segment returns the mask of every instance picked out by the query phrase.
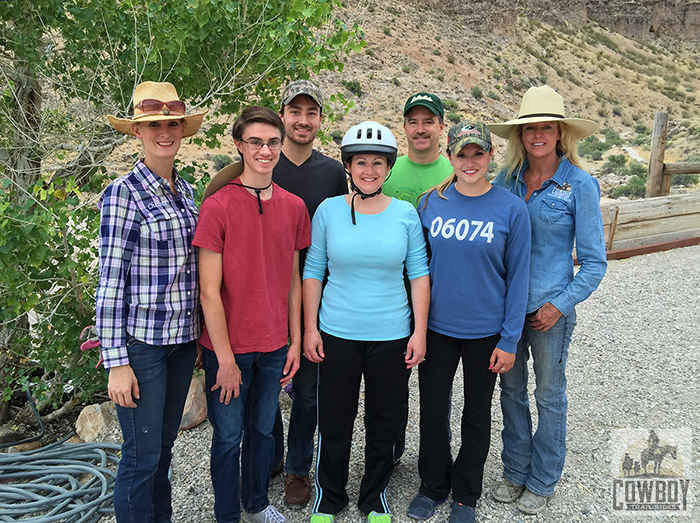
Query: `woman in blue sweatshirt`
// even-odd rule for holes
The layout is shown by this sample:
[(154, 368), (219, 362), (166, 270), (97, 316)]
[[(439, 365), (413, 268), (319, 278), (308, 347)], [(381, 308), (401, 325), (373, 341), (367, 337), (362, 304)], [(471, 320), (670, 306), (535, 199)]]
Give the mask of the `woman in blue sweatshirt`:
[[(525, 315), (530, 251), (530, 222), (524, 203), (503, 189), (492, 186), (485, 177), (493, 154), (490, 132), (484, 123), (466, 121), (454, 126), (448, 133), (447, 153), (454, 170), (453, 175), (422, 197), (418, 209), (430, 252), (431, 298), (428, 322), (426, 359), (419, 368), (420, 400), (420, 437), (419, 470), (421, 481), (419, 492), (409, 506), (408, 515), (416, 519), (428, 519), (451, 492), (453, 500), (449, 523), (472, 523), (475, 519), (474, 507), (481, 494), (483, 470), (489, 447), (491, 401), (497, 375), (508, 372), (513, 365)], [(461, 422), (461, 448), (453, 464), (450, 448), (449, 412), (453, 379), (461, 357), (462, 361), (465, 402)]]

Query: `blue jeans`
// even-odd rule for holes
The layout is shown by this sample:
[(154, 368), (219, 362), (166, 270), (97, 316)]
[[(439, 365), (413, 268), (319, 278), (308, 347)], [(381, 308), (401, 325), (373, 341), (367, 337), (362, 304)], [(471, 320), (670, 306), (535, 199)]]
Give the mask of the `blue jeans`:
[[(270, 353), (255, 352), (235, 355), (242, 379), (239, 396), (227, 405), (219, 401), (220, 389), (211, 390), (215, 383), (219, 366), (215, 353), (205, 348), (203, 352), (203, 364), (205, 372), (208, 415), (213, 428), (210, 469), (215, 496), (214, 513), (218, 523), (237, 523), (240, 519), (240, 504), (249, 513), (260, 513), (269, 505), (268, 490), (274, 455), (274, 440), (272, 433), (280, 387), (287, 351), (286, 346)], [(242, 489), (239, 494), (239, 480)]]
[(170, 522), (172, 513), (170, 482), (168, 478), (173, 443), (177, 435), (193, 371), (196, 352), (196, 341), (183, 344), (160, 346), (149, 345), (130, 338), (127, 346), (130, 365), (138, 381), (140, 398), (135, 401), (137, 408), (116, 407), (124, 441), (114, 489), (114, 504), (116, 520), (120, 523), (151, 523)]
[[(293, 400), (289, 424), (285, 473), (303, 476), (308, 476), (312, 464), (314, 451), (314, 439), (317, 423), (317, 379), (318, 365), (302, 357), (299, 368), (292, 381)], [(276, 467), (284, 458), (284, 432), (280, 410), (278, 409), (274, 432), (276, 446), (274, 463)]]
[[(547, 497), (551, 495), (561, 476), (566, 454), (566, 438), (567, 406), (565, 369), (572, 333), (576, 323), (575, 310), (567, 316), (563, 316), (546, 332), (533, 330), (526, 322), (521, 340), (518, 344), (516, 360), (513, 368), (501, 376), (500, 380), (503, 421), (502, 439), (503, 443), (502, 459), (504, 467), (503, 477), (517, 485), (525, 485), (532, 493)], [(536, 385), (534, 393), (538, 414), (538, 429), (533, 435), (528, 395), (528, 360), (532, 354)]]

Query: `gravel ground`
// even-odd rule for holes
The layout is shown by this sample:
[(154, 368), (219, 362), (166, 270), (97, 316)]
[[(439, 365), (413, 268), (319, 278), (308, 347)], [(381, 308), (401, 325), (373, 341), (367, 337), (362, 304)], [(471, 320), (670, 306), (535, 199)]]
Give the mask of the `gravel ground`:
[[(700, 521), (700, 509), (685, 517), (647, 513), (642, 516), (620, 516), (612, 510), (611, 438), (617, 429), (663, 429), (690, 428), (695, 436), (692, 447), (692, 465), (696, 470), (700, 465), (697, 437), (700, 432), (700, 363), (698, 359), (700, 344), (700, 245), (611, 262), (600, 288), (577, 309), (578, 321), (570, 348), (568, 367), (569, 420), (568, 427), (568, 453), (562, 479), (544, 512), (536, 516), (523, 515), (514, 506), (494, 502), (489, 494), (501, 475), (500, 454), (501, 449), (500, 430), (502, 425), (497, 386), (492, 409), (493, 415), (491, 449), (484, 475), (484, 493), (477, 506), (477, 521), (519, 522), (538, 521), (570, 523), (612, 521), (646, 522), (657, 521), (680, 522)], [(180, 523), (214, 522), (212, 489), (208, 469), (211, 426), (206, 422), (195, 429), (182, 433), (176, 442), (173, 466), (174, 521)], [(395, 522), (414, 522), (406, 514), (407, 506), (419, 487), (417, 467), (419, 414), (417, 372), (410, 377), (412, 390), (406, 452), (388, 487), (387, 498), (393, 509)], [(353, 443), (348, 491), (352, 504), (337, 517), (340, 523), (365, 521), (355, 504), (363, 469), (364, 431), (360, 404)], [(285, 507), (283, 497), (284, 483), (283, 475), (270, 482), (270, 499), (292, 522), (309, 521), (311, 504), (300, 511)], [(460, 438), (461, 372), (458, 371), (454, 391), (452, 424), (454, 455)], [(692, 477), (689, 499), (697, 499), (699, 492), (688, 463), (684, 463), (684, 477)], [(430, 521), (448, 521), (450, 505), (444, 504)], [(290, 400), (282, 394), (283, 409), (289, 412)]]

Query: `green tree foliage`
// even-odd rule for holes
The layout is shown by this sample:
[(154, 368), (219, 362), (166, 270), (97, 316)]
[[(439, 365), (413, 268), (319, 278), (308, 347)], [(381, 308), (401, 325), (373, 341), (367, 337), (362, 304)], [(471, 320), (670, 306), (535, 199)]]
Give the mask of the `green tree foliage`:
[[(322, 70), (342, 70), (344, 55), (365, 45), (357, 28), (348, 28), (333, 11), (341, 6), (339, 0), (164, 0), (157, 2), (146, 0), (19, 0), (0, 3), (0, 234), (0, 350), (10, 361), (5, 399), (16, 387), (33, 385), (41, 405), (59, 406), (65, 385), (71, 385), (81, 398), (100, 387), (104, 373), (93, 368), (98, 354), (80, 354), (78, 335), (83, 326), (94, 323), (94, 290), (97, 279), (97, 197), (108, 180), (103, 161), (126, 138), (114, 132), (103, 117), (107, 114), (129, 115), (133, 87), (143, 80), (172, 81), (187, 104), (209, 107), (211, 116), (234, 114), (251, 102), (277, 107), (280, 88), (292, 79), (305, 78)], [(193, 139), (214, 147), (227, 126), (206, 122), (202, 132)], [(185, 177), (195, 182), (198, 165), (180, 167)], [(345, 102), (341, 94), (330, 99)]]

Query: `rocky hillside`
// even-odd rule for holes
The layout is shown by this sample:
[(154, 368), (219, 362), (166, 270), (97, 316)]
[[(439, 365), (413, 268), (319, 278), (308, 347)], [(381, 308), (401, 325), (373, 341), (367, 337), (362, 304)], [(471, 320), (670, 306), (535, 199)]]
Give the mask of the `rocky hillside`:
[[(648, 158), (644, 128), (651, 129), (655, 111), (668, 111), (672, 120), (667, 161), (682, 161), (699, 150), (700, 104), (697, 99), (700, 88), (700, 69), (696, 45), (686, 40), (657, 36), (650, 40), (632, 40), (591, 20), (581, 23), (566, 22), (554, 17), (551, 24), (505, 10), (499, 17), (478, 14), (481, 5), (486, 13), (500, 2), (412, 2), (376, 0), (372, 2), (347, 2), (337, 16), (348, 23), (357, 23), (364, 29), (367, 46), (362, 52), (349, 57), (342, 73), (326, 73), (316, 78), (326, 92), (342, 91), (356, 104), (342, 120), (329, 125), (337, 134), (363, 119), (372, 118), (395, 128), (402, 149), (402, 108), (408, 94), (422, 90), (436, 92), (448, 105), (448, 120), (476, 118), (488, 121), (502, 121), (516, 115), (521, 96), (529, 86), (548, 83), (566, 98), (568, 115), (590, 118), (599, 122), (602, 129), (611, 128), (625, 136), (644, 158)], [(577, 12), (583, 17), (591, 2), (565, 2), (557, 12), (567, 12), (570, 19)], [(532, 13), (551, 12), (554, 3), (543, 0), (529, 4)], [(491, 32), (483, 31), (490, 23), (501, 28)], [(332, 143), (326, 150), (331, 154), (338, 154)], [(434, 9), (431, 3), (443, 6), (443, 10)], [(592, 161), (593, 169), (604, 161)], [(471, 7), (469, 12), (464, 11), (463, 4)], [(632, 2), (643, 6), (650, 2)]]
[[(325, 118), (326, 141), (318, 147), (330, 156), (339, 157), (339, 147), (329, 137), (340, 137), (348, 127), (365, 119), (374, 119), (395, 129), (402, 153), (406, 153), (402, 127), (402, 107), (408, 95), (425, 89), (442, 97), (448, 107), (446, 126), (469, 117), (491, 122), (503, 121), (516, 115), (522, 95), (530, 85), (550, 84), (566, 98), (568, 115), (590, 118), (622, 135), (625, 142), (602, 154), (587, 157), (593, 170), (599, 170), (610, 154), (625, 154), (630, 162), (633, 154), (648, 160), (649, 133), (656, 111), (669, 111), (671, 120), (667, 161), (686, 160), (700, 150), (700, 58), (697, 45), (690, 37), (678, 38), (669, 35), (692, 29), (697, 34), (700, 6), (698, 1), (542, 0), (507, 2), (500, 0), (460, 2), (453, 0), (345, 0), (335, 16), (349, 25), (357, 24), (363, 29), (367, 47), (347, 58), (343, 72), (324, 73), (313, 78), (327, 94), (342, 93), (355, 105), (346, 114), (335, 104), (337, 119)], [(229, 139), (220, 150), (207, 151), (191, 146), (183, 151), (185, 158), (207, 161), (215, 153), (236, 154)], [(113, 165), (118, 172), (130, 168), (131, 159), (125, 155), (126, 163)], [(610, 27), (641, 36), (630, 39)], [(605, 192), (619, 182), (603, 183)], [(497, 163), (503, 142), (497, 139)], [(608, 20), (609, 28), (594, 20)], [(138, 144), (129, 144), (130, 152), (137, 150)], [(623, 153), (621, 145), (634, 148)], [(656, 30), (649, 34), (648, 21)]]

